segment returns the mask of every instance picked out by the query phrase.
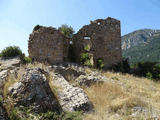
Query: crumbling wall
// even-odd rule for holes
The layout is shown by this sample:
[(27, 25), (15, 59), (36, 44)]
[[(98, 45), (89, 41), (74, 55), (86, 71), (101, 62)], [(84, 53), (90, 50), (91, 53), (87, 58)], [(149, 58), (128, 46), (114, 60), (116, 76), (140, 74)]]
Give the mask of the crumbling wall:
[(77, 34), (75, 34), (73, 38), (74, 50), (76, 57), (76, 61), (79, 62), (80, 62), (80, 55), (86, 51), (85, 49), (86, 45), (87, 47), (89, 46), (88, 52), (92, 55), (93, 55), (93, 63), (95, 67), (97, 65), (97, 61), (98, 59), (102, 59), (105, 66), (106, 67), (108, 67), (114, 64), (118, 63), (122, 61), (121, 42), (121, 36), (120, 25), (120, 21), (117, 20), (109, 17), (110, 18), (104, 19), (100, 19), (93, 21), (91, 21), (91, 24), (85, 26), (79, 30)]
[(60, 31), (54, 28), (50, 27), (42, 27), (42, 26), (37, 29), (38, 30), (33, 31), (29, 38), (28, 47), (29, 56), (33, 59), (37, 61), (43, 62), (41, 61), (47, 61), (52, 64), (60, 62), (62, 62), (66, 59), (68, 55), (68, 51), (69, 41)]

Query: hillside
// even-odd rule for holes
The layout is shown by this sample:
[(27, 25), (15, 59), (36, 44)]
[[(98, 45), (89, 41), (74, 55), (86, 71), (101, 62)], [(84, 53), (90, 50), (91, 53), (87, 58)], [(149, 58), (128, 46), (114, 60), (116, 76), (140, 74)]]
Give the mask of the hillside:
[(13, 63), (7, 66), (6, 62), (8, 62), (11, 60), (4, 61), (0, 60), (1, 65), (4, 69), (0, 69), (0, 79), (1, 83), (0, 92), (0, 118), (3, 120), (138, 120), (153, 119), (158, 120), (160, 117), (160, 100), (160, 83), (149, 80), (148, 79), (135, 77), (131, 75), (125, 74), (102, 71), (97, 70), (71, 63), (66, 63), (58, 65), (51, 65), (39, 63), (34, 63), (30, 64), (22, 65), (19, 60), (19, 65), (15, 59)]
[(122, 43), (123, 55), (125, 58), (129, 58), (131, 64), (133, 64), (141, 61), (145, 61), (160, 62), (160, 54), (159, 56), (160, 48), (160, 30), (155, 30), (145, 29), (143, 30), (138, 30), (134, 32), (128, 34), (122, 37)]

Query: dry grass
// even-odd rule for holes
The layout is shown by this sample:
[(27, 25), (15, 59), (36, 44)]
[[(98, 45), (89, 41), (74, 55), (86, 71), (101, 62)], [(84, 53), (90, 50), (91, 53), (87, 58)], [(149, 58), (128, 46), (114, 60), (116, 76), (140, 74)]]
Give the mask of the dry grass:
[[(15, 82), (19, 81), (22, 76), (21, 77), (21, 73), (16, 74), (14, 73), (9, 73), (8, 78), (4, 85), (3, 90), (3, 96), (5, 101), (4, 106), (6, 110), (6, 111), (9, 115), (11, 113), (14, 106), (14, 103), (11, 98), (8, 94), (9, 94), (8, 88), (12, 86)], [(22, 72), (21, 69), (20, 71)]]
[(49, 85), (51, 89), (53, 94), (58, 98), (58, 90), (59, 90), (63, 89), (55, 83), (52, 76), (51, 75), (50, 73), (48, 76), (47, 74), (47, 79), (49, 83)]
[(122, 88), (124, 89), (130, 94), (138, 97), (142, 100), (146, 102), (152, 106), (158, 109), (160, 109), (160, 100), (159, 102), (160, 96), (160, 84), (159, 82), (155, 82), (151, 80), (144, 78), (135, 77), (131, 75), (125, 74), (116, 73), (108, 72), (103, 74), (107, 76), (107, 77), (111, 79), (116, 78), (116, 80), (114, 79), (116, 82), (120, 83)]
[(4, 85), (3, 90), (3, 94), (4, 98), (7, 98), (8, 94), (8, 88), (14, 84), (14, 83), (18, 81), (20, 76), (18, 74), (17, 76), (14, 74), (10, 74), (9, 73), (8, 78)]
[[(95, 113), (91, 115), (87, 115), (86, 118), (86, 120), (104, 120), (109, 117), (110, 117), (111, 120), (114, 114), (115, 116), (115, 113), (124, 114), (129, 114), (129, 107), (130, 109), (135, 106), (144, 106), (145, 104), (139, 100), (140, 99), (134, 97), (130, 95), (118, 85), (110, 83), (105, 83), (102, 85), (95, 85), (85, 90), (89, 98), (92, 102), (95, 108)], [(126, 109), (127, 107), (128, 109)]]
[(30, 63), (20, 66), (23, 68), (32, 68), (30, 69), (35, 68), (39, 68), (44, 69), (48, 66), (50, 65), (46, 63), (33, 62), (35, 63)]
[[(131, 109), (136, 106), (147, 107), (145, 108), (152, 109), (153, 106), (153, 108), (158, 109), (160, 108), (160, 100), (159, 102), (160, 96), (160, 83), (155, 82), (147, 79), (145, 78), (141, 78), (135, 77), (131, 75), (118, 73), (108, 72), (104, 72), (106, 73), (102, 73), (108, 78), (113, 80), (110, 82), (106, 82), (102, 85), (95, 85), (89, 88), (86, 88), (85, 91), (89, 97), (89, 98), (92, 102), (95, 108), (95, 113), (86, 115), (86, 116), (85, 120), (129, 120), (134, 119), (130, 116), (131, 114)], [(141, 115), (143, 116), (136, 116), (136, 120), (143, 120), (145, 116)]]

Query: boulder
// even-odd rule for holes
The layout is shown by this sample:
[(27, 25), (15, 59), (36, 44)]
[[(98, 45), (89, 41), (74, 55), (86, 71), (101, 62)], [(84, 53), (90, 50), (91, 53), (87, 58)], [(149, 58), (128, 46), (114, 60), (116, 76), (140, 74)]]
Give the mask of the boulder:
[(10, 69), (12, 69), (20, 65), (21, 61), (19, 57), (13, 57), (15, 58), (2, 59), (1, 57), (0, 61), (1, 65), (0, 66), (0, 71)]
[(50, 111), (54, 111), (57, 112), (61, 111), (61, 109), (57, 100), (55, 96), (52, 92), (49, 85), (45, 75), (43, 74), (41, 69), (39, 68), (36, 68), (32, 69), (27, 69), (23, 76), (21, 80), (15, 83), (10, 87), (9, 88), (9, 93), (12, 97), (14, 102), (15, 102), (15, 106), (19, 106), (30, 107), (32, 110), (33, 111), (37, 113), (46, 112), (50, 110)]
[(51, 74), (52, 78), (52, 84), (55, 84), (59, 86), (59, 89), (57, 90), (58, 94), (58, 98), (61, 106), (64, 111), (81, 111), (88, 112), (93, 110), (93, 106), (91, 102), (90, 102), (88, 97), (84, 91), (84, 90), (78, 87), (74, 87), (70, 84), (69, 83), (67, 80), (65, 80), (63, 76), (59, 74), (55, 74), (53, 73)]
[(81, 86), (87, 86), (88, 87), (94, 84), (99, 83), (97, 84), (103, 83), (103, 79), (101, 79), (101, 78), (97, 76), (98, 77), (91, 75), (86, 76), (84, 75), (80, 75), (75, 81)]

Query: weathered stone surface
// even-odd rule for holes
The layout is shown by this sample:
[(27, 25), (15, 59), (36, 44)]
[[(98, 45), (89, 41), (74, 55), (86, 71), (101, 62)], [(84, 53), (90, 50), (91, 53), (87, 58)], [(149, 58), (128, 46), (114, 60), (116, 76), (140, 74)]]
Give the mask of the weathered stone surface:
[(80, 75), (75, 81), (81, 86), (90, 86), (94, 84), (99, 83), (97, 84), (103, 83), (103, 78), (102, 80), (99, 76), (95, 76), (89, 75), (90, 76)]
[(73, 64), (65, 63), (67, 64), (63, 64), (58, 66), (54, 65), (56, 66), (53, 66), (53, 68), (55, 72), (60, 74), (68, 81), (73, 81), (74, 80), (81, 75), (86, 75), (86, 74), (83, 67), (82, 67), (77, 64)]
[(158, 120), (159, 120), (160, 116), (160, 110), (150, 109), (149, 109), (142, 107), (135, 107), (132, 109), (132, 113), (131, 116), (134, 117), (138, 116), (139, 114), (139, 116), (142, 115), (145, 117), (144, 119)]
[(32, 34), (30, 34), (28, 45), (28, 49), (29, 55), (30, 57), (37, 61), (47, 61), (52, 64), (62, 62), (67, 58), (68, 54), (68, 48), (69, 42), (68, 38), (67, 38), (58, 30), (54, 28), (50, 27), (42, 27), (42, 26), (37, 30), (32, 32)]
[(103, 83), (103, 81), (108, 81), (108, 79), (106, 77), (95, 71), (92, 71), (90, 70), (89, 73), (86, 73), (86, 69), (89, 69), (89, 68), (81, 66), (77, 64), (69, 63), (64, 63), (66, 64), (58, 65), (60, 66), (54, 65), (52, 68), (55, 70), (53, 71), (61, 75), (66, 79), (64, 80), (75, 82), (73, 83), (77, 83), (72, 85), (76, 85), (78, 82), (78, 85), (83, 86), (90, 86), (96, 83)]
[(7, 79), (8, 74), (8, 70), (4, 70), (0, 72), (0, 90), (2, 88), (4, 84)]
[[(122, 61), (121, 42), (120, 22), (120, 21), (117, 20), (109, 17), (109, 18), (102, 20), (104, 19), (99, 19), (91, 22), (91, 24), (85, 26), (78, 31), (78, 33), (73, 36), (73, 40), (74, 50), (76, 57), (77, 62), (80, 62), (80, 57), (81, 53), (83, 53), (87, 51), (88, 53), (93, 55), (93, 59), (92, 57), (94, 63), (93, 63), (96, 67), (98, 59), (102, 59), (105, 66), (106, 67), (108, 67), (114, 64), (118, 63)], [(87, 45), (87, 50), (85, 50), (85, 48)]]
[(2, 59), (1, 57), (0, 62), (1, 65), (0, 66), (0, 71), (5, 70), (12, 69), (20, 65), (21, 61), (19, 57), (14, 57), (16, 58)]
[(51, 84), (55, 84), (59, 86), (61, 88), (57, 91), (58, 93), (58, 97), (60, 104), (61, 105), (63, 110), (66, 111), (76, 111), (78, 110), (86, 112), (91, 111), (93, 108), (93, 106), (89, 100), (87, 96), (83, 90), (83, 89), (76, 87), (74, 87), (67, 82), (64, 78), (64, 77), (59, 74), (55, 74), (53, 73), (51, 74), (53, 81), (52, 81), (53, 83)]
[(23, 106), (33, 108), (31, 109), (35, 112), (45, 112), (49, 110), (53, 111), (57, 111), (56, 112), (61, 110), (59, 106), (59, 104), (56, 98), (52, 92), (49, 85), (47, 80), (45, 76), (41, 71), (41, 69), (37, 69), (39, 68), (35, 69), (27, 69), (21, 80), (18, 82), (17, 82), (10, 87), (8, 88), (9, 92), (13, 97), (13, 99), (16, 104), (16, 106)]

